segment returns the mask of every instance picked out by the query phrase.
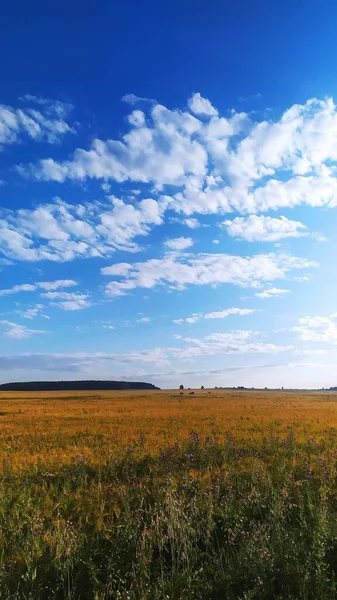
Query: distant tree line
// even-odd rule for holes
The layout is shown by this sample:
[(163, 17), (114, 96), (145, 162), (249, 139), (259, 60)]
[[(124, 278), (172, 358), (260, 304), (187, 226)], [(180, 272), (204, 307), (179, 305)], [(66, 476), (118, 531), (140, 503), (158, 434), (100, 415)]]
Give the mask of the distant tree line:
[(38, 391), (85, 390), (143, 390), (160, 389), (152, 384), (144, 382), (111, 381), (88, 380), (84, 380), (82, 381), (47, 381), (21, 382), (7, 383), (0, 385), (0, 390), (11, 391)]

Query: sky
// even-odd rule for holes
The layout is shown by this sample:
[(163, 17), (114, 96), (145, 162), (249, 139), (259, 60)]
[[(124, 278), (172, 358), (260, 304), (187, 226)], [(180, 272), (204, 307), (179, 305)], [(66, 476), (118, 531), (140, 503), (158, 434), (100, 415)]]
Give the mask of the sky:
[(336, 2), (248, 1), (203, 3), (136, 1), (47, 3), (38, 0), (28, 4), (20, 0), (2, 7), (0, 23), (0, 119), (0, 381), (75, 379), (119, 379), (148, 381), (164, 388), (184, 386), (325, 387), (336, 386), (337, 332), (336, 232), (337, 182), (337, 46), (335, 39), (337, 12)]

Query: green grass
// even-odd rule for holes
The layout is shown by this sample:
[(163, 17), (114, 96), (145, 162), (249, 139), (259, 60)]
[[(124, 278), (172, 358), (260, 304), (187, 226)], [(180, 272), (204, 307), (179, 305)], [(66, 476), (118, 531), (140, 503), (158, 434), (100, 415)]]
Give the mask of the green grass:
[(328, 600), (337, 598), (337, 441), (333, 431), (322, 441), (297, 442), (291, 431), (286, 438), (269, 437), (255, 442), (245, 442), (229, 437), (222, 444), (211, 438), (201, 440), (193, 432), (186, 443), (169, 447), (156, 458), (147, 454), (141, 441), (115, 458), (103, 458), (99, 469), (87, 464), (84, 457), (78, 456), (72, 465), (46, 473), (42, 464), (25, 475), (16, 475), (7, 463), (0, 482), (0, 600), (18, 599), (163, 600), (244, 600), (259, 599)]

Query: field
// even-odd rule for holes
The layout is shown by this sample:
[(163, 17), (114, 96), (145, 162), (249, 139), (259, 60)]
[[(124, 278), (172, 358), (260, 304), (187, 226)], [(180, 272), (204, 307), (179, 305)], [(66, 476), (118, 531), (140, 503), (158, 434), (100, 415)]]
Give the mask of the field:
[(337, 599), (337, 394), (330, 393), (211, 390), (197, 390), (193, 394), (186, 390), (182, 394), (178, 391), (0, 393), (0, 599), (170, 600)]

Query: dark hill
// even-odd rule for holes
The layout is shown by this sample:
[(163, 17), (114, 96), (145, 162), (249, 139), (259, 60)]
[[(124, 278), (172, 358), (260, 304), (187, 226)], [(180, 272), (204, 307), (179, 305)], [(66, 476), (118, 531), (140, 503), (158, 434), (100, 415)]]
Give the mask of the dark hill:
[(160, 389), (152, 384), (144, 382), (109, 381), (86, 380), (82, 381), (46, 381), (24, 382), (7, 383), (0, 385), (0, 390), (9, 391), (39, 391), (84, 390), (151, 390)]

